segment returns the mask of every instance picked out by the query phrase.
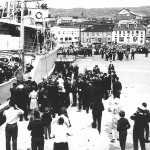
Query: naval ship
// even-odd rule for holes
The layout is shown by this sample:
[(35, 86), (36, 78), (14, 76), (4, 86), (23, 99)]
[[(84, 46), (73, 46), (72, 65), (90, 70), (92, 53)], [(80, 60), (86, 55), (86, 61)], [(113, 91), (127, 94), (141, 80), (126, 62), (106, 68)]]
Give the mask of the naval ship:
[[(40, 82), (42, 78), (47, 78), (53, 71), (55, 67), (55, 61), (57, 58), (57, 52), (59, 48), (58, 44), (56, 42), (55, 37), (51, 33), (50, 13), (49, 10), (45, 4), (41, 5), (40, 2), (41, 0), (6, 0), (3, 9), (0, 13), (1, 14), (0, 25), (0, 56), (9, 58), (14, 57), (18, 57), (22, 60), (23, 72), (23, 77), (26, 81), (30, 77), (32, 77), (32, 80), (38, 83)], [(6, 106), (5, 105), (10, 96), (10, 89), (15, 81), (16, 83), (16, 76), (8, 81), (0, 84), (0, 107)], [(34, 67), (29, 73), (24, 73), (24, 68), (28, 62)], [(31, 6), (33, 7), (28, 7), (28, 4), (34, 1), (35, 4)]]

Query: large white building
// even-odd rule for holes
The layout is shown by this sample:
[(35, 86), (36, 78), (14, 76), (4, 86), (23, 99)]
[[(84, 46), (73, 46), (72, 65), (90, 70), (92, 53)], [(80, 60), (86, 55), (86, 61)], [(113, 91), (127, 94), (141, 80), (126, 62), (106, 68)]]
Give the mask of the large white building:
[[(63, 43), (68, 43), (75, 42), (79, 42), (80, 31), (79, 27), (75, 26), (53, 26), (55, 27), (51, 27), (51, 31), (53, 35), (54, 35), (56, 40), (58, 41), (56, 42)], [(81, 28), (81, 31), (85, 29)]]
[(60, 17), (56, 19), (56, 23), (58, 24), (69, 23), (67, 24), (72, 23), (79, 23), (84, 22), (89, 20), (83, 17)]
[(146, 27), (140, 24), (135, 24), (137, 23), (133, 24), (127, 23), (125, 25), (125, 23), (123, 24), (115, 24), (112, 34), (112, 41), (115, 42), (122, 44), (128, 44), (143, 45), (145, 44), (146, 36)]

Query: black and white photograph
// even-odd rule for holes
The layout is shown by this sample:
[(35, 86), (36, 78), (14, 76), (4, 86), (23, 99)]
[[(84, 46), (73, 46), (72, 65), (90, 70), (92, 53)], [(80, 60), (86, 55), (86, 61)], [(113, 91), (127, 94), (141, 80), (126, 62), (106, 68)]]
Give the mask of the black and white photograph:
[(45, 0), (0, 0), (0, 150), (150, 150), (150, 130), (149, 126), (150, 120), (150, 16), (150, 0)]

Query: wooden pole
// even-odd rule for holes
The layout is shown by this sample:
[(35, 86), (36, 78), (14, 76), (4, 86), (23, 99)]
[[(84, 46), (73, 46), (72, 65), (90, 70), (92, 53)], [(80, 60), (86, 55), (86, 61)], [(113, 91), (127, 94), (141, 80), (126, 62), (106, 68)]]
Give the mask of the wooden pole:
[(21, 24), (20, 37), (20, 46), (22, 53), (22, 59), (23, 65), (22, 63), (23, 67), (22, 65), (23, 69), (23, 74), (25, 69), (23, 68), (25, 67), (24, 62), (24, 0), (22, 0), (21, 3)]

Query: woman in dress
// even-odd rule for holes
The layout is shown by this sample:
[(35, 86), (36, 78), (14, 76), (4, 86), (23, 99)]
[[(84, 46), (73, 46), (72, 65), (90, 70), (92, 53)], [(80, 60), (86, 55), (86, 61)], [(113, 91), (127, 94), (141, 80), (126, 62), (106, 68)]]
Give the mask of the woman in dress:
[(36, 90), (36, 87), (33, 86), (32, 89), (32, 91), (29, 95), (30, 100), (31, 98), (30, 105), (30, 109), (31, 111), (35, 109), (38, 109), (38, 100), (37, 102), (38, 98), (38, 94)]

